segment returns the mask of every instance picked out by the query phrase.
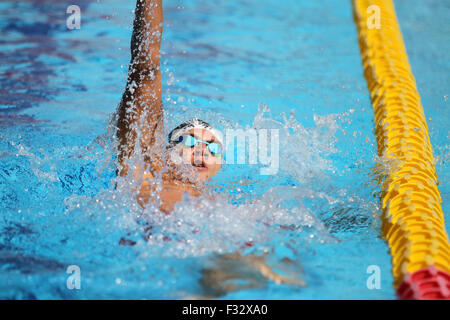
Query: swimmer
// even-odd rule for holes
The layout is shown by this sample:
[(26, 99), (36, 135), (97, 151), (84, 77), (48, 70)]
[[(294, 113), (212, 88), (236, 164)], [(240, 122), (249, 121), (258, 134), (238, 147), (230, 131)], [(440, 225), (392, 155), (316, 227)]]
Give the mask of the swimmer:
[[(126, 160), (131, 158), (138, 144), (149, 168), (142, 166), (133, 169), (133, 176), (144, 180), (140, 189), (138, 199), (140, 205), (144, 207), (150, 199), (153, 189), (148, 180), (154, 178), (155, 174), (164, 167), (170, 170), (162, 175), (162, 190), (159, 196), (161, 200), (161, 211), (168, 213), (174, 209), (175, 203), (181, 201), (183, 194), (187, 192), (193, 196), (205, 195), (204, 182), (218, 173), (222, 165), (222, 142), (219, 133), (209, 124), (199, 119), (192, 119), (178, 126), (171, 131), (168, 138), (168, 148), (164, 149), (160, 140), (163, 132), (163, 109), (161, 95), (160, 47), (163, 28), (163, 13), (161, 0), (137, 0), (131, 44), (131, 57), (126, 88), (118, 108), (117, 129), (119, 148), (120, 176), (126, 176), (130, 169)], [(186, 180), (186, 175), (180, 174), (181, 169), (196, 174), (195, 182), (191, 179)], [(164, 153), (166, 157), (160, 157)]]
[[(207, 123), (199, 119), (192, 119), (175, 127), (169, 134), (166, 148), (161, 140), (164, 126), (161, 93), (160, 49), (163, 26), (162, 0), (137, 0), (131, 44), (131, 57), (126, 88), (117, 111), (117, 133), (119, 145), (120, 176), (127, 176), (131, 172), (135, 178), (144, 180), (139, 191), (138, 202), (143, 208), (151, 199), (153, 185), (149, 182), (164, 167), (169, 169), (162, 176), (162, 189), (159, 194), (161, 201), (160, 210), (168, 214), (173, 210), (176, 203), (181, 201), (185, 191), (194, 196), (205, 196), (204, 183), (220, 171), (222, 164), (222, 138), (219, 132)], [(277, 274), (264, 261), (264, 257), (242, 256), (238, 253), (215, 256), (214, 266), (203, 270), (202, 284), (208, 294), (219, 295), (229, 291), (240, 290), (239, 286), (230, 285), (230, 280), (253, 279), (245, 288), (258, 287), (266, 281), (298, 285), (305, 285), (296, 277), (288, 277)], [(142, 153), (148, 168), (143, 165), (134, 165), (132, 170), (127, 161), (137, 152)], [(195, 179), (186, 179), (186, 175), (180, 174), (184, 170), (194, 172)], [(123, 244), (127, 243), (124, 238)]]

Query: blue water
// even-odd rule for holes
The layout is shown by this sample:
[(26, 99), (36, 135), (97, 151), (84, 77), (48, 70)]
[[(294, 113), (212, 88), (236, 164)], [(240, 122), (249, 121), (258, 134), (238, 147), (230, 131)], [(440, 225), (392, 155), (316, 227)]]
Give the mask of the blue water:
[[(205, 290), (200, 283), (203, 269), (211, 267), (213, 254), (239, 251), (244, 255), (266, 256), (266, 263), (276, 270), (298, 269), (307, 287), (263, 282), (259, 288), (230, 292), (217, 298), (242, 299), (395, 299), (388, 248), (380, 236), (378, 190), (373, 169), (377, 161), (372, 110), (362, 69), (350, 1), (262, 1), (251, 0), (214, 2), (198, 0), (164, 2), (165, 25), (162, 47), (163, 93), (168, 128), (196, 115), (220, 128), (277, 128), (281, 131), (280, 168), (276, 176), (260, 176), (256, 166), (228, 165), (210, 184), (220, 195), (216, 202), (186, 197), (171, 215), (165, 216), (150, 207), (141, 212), (130, 190), (115, 190), (115, 138), (109, 122), (125, 87), (134, 1), (78, 1), (82, 14), (81, 30), (66, 30), (66, 5), (53, 0), (40, 1), (0, 2), (0, 197), (0, 298), (5, 299), (175, 299), (205, 296)], [(396, 6), (410, 60), (428, 120), (448, 229), (450, 191), (448, 108), (450, 53), (448, 17), (450, 8), (448, 1), (396, 0)], [(81, 290), (69, 290), (66, 284), (70, 264), (81, 268)], [(381, 271), (381, 289), (367, 289), (367, 267), (377, 265)], [(124, 237), (136, 245), (118, 245)], [(249, 241), (255, 243), (251, 248), (243, 245)]]

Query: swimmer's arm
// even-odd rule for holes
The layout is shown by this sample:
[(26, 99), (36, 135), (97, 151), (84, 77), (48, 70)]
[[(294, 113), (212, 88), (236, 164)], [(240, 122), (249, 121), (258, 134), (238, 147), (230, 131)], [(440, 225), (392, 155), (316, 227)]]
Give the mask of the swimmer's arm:
[[(127, 175), (128, 169), (123, 160), (131, 156), (138, 141), (140, 145), (142, 153), (146, 154), (155, 141), (155, 135), (158, 130), (162, 131), (163, 121), (163, 113), (161, 93), (160, 50), (163, 19), (162, 0), (137, 0), (131, 44), (131, 60), (129, 68), (126, 88), (118, 109), (117, 131), (119, 142), (119, 160), (122, 165), (121, 175)], [(135, 140), (139, 132), (139, 141)]]

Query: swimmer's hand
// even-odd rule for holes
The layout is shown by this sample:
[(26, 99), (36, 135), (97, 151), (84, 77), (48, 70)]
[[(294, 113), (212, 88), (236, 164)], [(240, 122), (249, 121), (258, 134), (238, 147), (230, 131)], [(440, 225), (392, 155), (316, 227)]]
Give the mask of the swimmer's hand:
[[(208, 295), (216, 297), (231, 292), (241, 290), (265, 287), (269, 280), (278, 284), (284, 284), (300, 286), (306, 286), (305, 282), (299, 276), (300, 270), (294, 272), (287, 270), (283, 270), (287, 275), (283, 275), (276, 272), (264, 261), (266, 257), (248, 256), (244, 256), (238, 254), (230, 254), (216, 255), (213, 260), (213, 267), (203, 269), (200, 282)], [(292, 260), (284, 260), (285, 266), (280, 265), (278, 269), (286, 269), (287, 264), (293, 264)]]

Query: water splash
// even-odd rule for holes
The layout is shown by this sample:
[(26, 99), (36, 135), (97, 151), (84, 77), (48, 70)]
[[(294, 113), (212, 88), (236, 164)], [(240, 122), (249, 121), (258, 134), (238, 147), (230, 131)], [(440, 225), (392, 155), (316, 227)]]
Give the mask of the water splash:
[[(318, 244), (339, 242), (337, 236), (343, 231), (367, 230), (374, 219), (373, 201), (368, 201), (351, 190), (336, 189), (335, 182), (331, 177), (335, 168), (328, 158), (336, 153), (335, 136), (340, 127), (339, 120), (347, 115), (315, 116), (315, 127), (306, 128), (296, 120), (294, 114), (274, 117), (267, 106), (262, 105), (252, 124), (252, 128), (277, 128), (280, 132), (280, 170), (276, 176), (260, 176), (257, 165), (228, 165), (206, 185), (208, 196), (194, 197), (186, 193), (170, 214), (165, 214), (159, 210), (159, 201), (151, 202), (143, 209), (136, 201), (137, 188), (142, 181), (130, 175), (123, 177), (116, 177), (116, 153), (117, 143), (113, 121), (105, 133), (87, 145), (71, 146), (55, 143), (50, 151), (26, 142), (31, 138), (25, 135), (18, 140), (10, 139), (8, 144), (11, 154), (22, 168), (19, 174), (27, 183), (27, 192), (16, 191), (14, 203), (23, 203), (20, 213), (13, 207), (6, 208), (1, 227), (3, 231), (1, 241), (2, 246), (30, 257), (48, 259), (50, 266), (73, 264), (74, 260), (95, 278), (100, 277), (96, 269), (109, 270), (101, 277), (108, 279), (123, 273), (129, 267), (144, 268), (151, 277), (159, 277), (166, 264), (148, 270), (146, 264), (155, 265), (155, 259), (168, 262), (172, 259), (200, 259), (195, 262), (206, 266), (202, 259), (215, 254), (238, 252), (244, 255), (268, 255), (275, 265), (289, 256), (298, 265), (298, 249), (307, 250)], [(151, 182), (158, 186), (162, 177), (159, 173)], [(45, 189), (46, 203), (39, 202)], [(245, 128), (238, 123), (234, 123), (232, 128)], [(136, 156), (134, 165), (143, 159)]]

